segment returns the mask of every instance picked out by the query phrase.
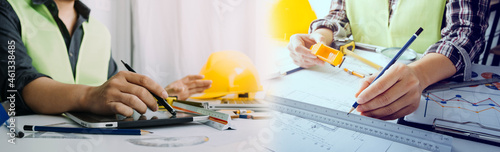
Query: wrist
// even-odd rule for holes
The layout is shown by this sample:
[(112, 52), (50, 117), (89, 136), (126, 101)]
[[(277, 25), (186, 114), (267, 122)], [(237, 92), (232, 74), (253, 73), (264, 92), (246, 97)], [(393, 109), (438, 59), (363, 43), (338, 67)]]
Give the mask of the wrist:
[(453, 75), (456, 71), (455, 67), (451, 61), (445, 56), (441, 54), (435, 53), (430, 53), (425, 56), (421, 59), (408, 65), (413, 71), (415, 76), (419, 79), (421, 88), (424, 89), (430, 85), (439, 81), (447, 78)]
[(167, 85), (164, 89), (167, 93), (168, 95), (169, 93), (169, 95), (174, 93), (175, 89), (174, 85), (173, 84), (172, 82), (171, 84)]
[(333, 41), (333, 31), (331, 29), (325, 28), (320, 28), (316, 29), (313, 33), (312, 31), (312, 34), (317, 34), (321, 35), (324, 39), (323, 39), (325, 44), (330, 45)]
[(74, 106), (74, 110), (77, 111), (89, 111), (90, 107), (90, 104), (89, 104), (92, 99), (92, 91), (95, 87), (88, 86), (82, 85), (81, 84), (83, 92), (84, 93), (79, 94), (76, 99), (77, 103), (75, 108)]
[(419, 82), (420, 91), (431, 85), (430, 81), (426, 74), (424, 74), (423, 68), (426, 68), (421, 66), (424, 66), (415, 62), (414, 63), (416, 64), (409, 64), (408, 67), (412, 70), (413, 76), (414, 74), (417, 78)]

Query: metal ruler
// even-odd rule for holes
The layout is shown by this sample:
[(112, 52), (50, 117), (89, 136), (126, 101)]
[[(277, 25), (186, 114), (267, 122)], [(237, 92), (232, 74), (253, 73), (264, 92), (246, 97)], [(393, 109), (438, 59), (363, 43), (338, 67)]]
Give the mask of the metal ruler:
[(426, 88), (423, 92), (424, 93), (436, 92), (441, 91), (449, 90), (455, 88), (465, 87), (470, 86), (484, 84), (496, 82), (500, 82), (500, 78), (494, 77), (495, 78), (487, 79), (472, 81), (467, 81), (458, 83), (442, 84), (434, 84)]
[(28, 134), (23, 137), (24, 138), (43, 138), (60, 139), (92, 139), (89, 137), (94, 137), (92, 136), (85, 136), (73, 133), (63, 133), (45, 132), (36, 132), (29, 134), (30, 133), (25, 133)]
[(205, 122), (201, 122), (203, 123), (210, 126), (220, 130), (231, 129), (235, 129), (231, 124), (231, 118), (229, 114), (227, 114), (206, 109), (203, 108), (174, 101), (173, 104), (173, 108), (183, 111), (198, 114), (205, 115), (209, 116), (209, 120)]
[(347, 112), (340, 111), (324, 107), (314, 105), (302, 102), (284, 98), (270, 95), (267, 95), (265, 99), (270, 102), (270, 108), (277, 111), (320, 122), (359, 132), (378, 137), (401, 143), (428, 150), (432, 151), (445, 152), (450, 152), (452, 147), (451, 145), (453, 137), (449, 136), (401, 125), (354, 114), (347, 115)]

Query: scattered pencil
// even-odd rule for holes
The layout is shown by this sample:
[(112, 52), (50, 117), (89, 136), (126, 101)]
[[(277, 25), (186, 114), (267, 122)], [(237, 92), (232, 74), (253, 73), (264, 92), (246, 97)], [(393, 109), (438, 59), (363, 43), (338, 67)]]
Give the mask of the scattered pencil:
[(245, 115), (234, 115), (230, 117), (233, 119), (239, 118), (244, 119), (267, 119), (271, 117), (267, 116), (261, 116)]
[(363, 78), (366, 76), (362, 74), (354, 71), (352, 70), (350, 70), (346, 68), (344, 68), (344, 71), (348, 72), (351, 76), (352, 75), (362, 78)]
[(293, 69), (289, 71), (282, 73), (283, 76), (294, 73), (295, 72), (299, 71), (305, 68), (301, 67), (298, 67), (298, 68)]
[(241, 109), (243, 110), (238, 110), (232, 112), (235, 112), (233, 113), (237, 115), (249, 113), (253, 113), (253, 111), (249, 110)]

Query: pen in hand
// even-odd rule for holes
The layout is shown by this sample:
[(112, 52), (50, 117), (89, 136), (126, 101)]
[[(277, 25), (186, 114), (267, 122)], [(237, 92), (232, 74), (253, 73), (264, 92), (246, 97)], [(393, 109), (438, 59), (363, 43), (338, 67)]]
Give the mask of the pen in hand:
[[(382, 76), (387, 69), (395, 63), (398, 59), (405, 51), (413, 42), (419, 35), (423, 30), (424, 29), (420, 27), (416, 32), (401, 49), (394, 57), (384, 68), (376, 78), (369, 84), (373, 84), (378, 78)], [(359, 104), (356, 101), (352, 106), (351, 110), (346, 114), (349, 115), (352, 111), (356, 109)]]
[[(176, 113), (175, 109), (168, 104), (166, 100), (156, 95), (150, 91), (148, 90), (154, 97), (160, 105), (164, 106), (174, 117), (176, 114)], [(131, 72), (137, 73), (134, 71), (136, 70), (134, 70), (126, 63), (122, 60), (121, 61), (126, 68)]]

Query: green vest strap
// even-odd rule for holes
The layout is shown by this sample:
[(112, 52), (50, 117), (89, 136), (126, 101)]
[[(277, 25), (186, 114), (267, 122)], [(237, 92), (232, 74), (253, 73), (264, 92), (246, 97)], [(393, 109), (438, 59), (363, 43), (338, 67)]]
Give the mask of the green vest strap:
[(32, 65), (36, 68), (38, 72), (45, 74), (60, 82), (71, 84), (82, 84), (94, 86), (100, 85), (107, 80), (110, 55), (110, 42), (111, 38), (109, 32), (105, 26), (96, 20), (90, 17), (88, 21), (82, 24), (84, 32), (83, 40), (82, 40), (76, 67), (76, 73), (74, 78), (65, 43), (57, 24), (48, 10), (45, 5), (33, 5), (31, 0), (8, 0), (14, 9), (20, 20), (22, 35), (22, 40), (27, 49), (27, 53), (32, 59)]
[(389, 21), (389, 12), (390, 8), (388, 0), (346, 0), (346, 13), (350, 23), (353, 37), (355, 41), (375, 45), (387, 47), (402, 47), (420, 26), (425, 30), (413, 43), (410, 48), (420, 53), (425, 52), (429, 46), (435, 43), (441, 39), (440, 31), (446, 2), (445, 0), (399, 0), (394, 9), (393, 10), (391, 21)]

